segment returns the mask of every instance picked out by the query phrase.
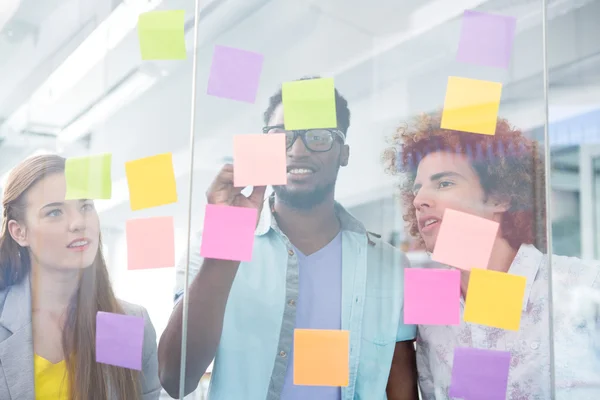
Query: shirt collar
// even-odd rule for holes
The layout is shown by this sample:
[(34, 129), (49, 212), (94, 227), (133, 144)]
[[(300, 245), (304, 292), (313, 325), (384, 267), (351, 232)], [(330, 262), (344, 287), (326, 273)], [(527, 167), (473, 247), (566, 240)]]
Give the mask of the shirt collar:
[(544, 255), (537, 248), (530, 244), (522, 244), (519, 249), (508, 271), (508, 273), (515, 275), (526, 277), (526, 285), (523, 303), (523, 311), (527, 310), (527, 306), (533, 285), (541, 265), (544, 260)]
[[(261, 236), (269, 232), (270, 229), (279, 229), (277, 225), (276, 218), (274, 218), (274, 193), (264, 200), (262, 211), (259, 217), (259, 221), (255, 230), (255, 236)], [(363, 224), (355, 218), (337, 202), (335, 202), (335, 212), (340, 221), (341, 229), (354, 232), (361, 234), (368, 234)]]

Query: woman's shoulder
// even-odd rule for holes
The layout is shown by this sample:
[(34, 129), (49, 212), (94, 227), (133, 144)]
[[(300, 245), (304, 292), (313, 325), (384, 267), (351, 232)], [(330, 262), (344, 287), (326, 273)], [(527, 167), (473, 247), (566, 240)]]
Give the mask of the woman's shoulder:
[(121, 299), (117, 299), (120, 305), (123, 310), (124, 314), (128, 315), (133, 316), (148, 318), (148, 313), (145, 307), (144, 307), (140, 305), (128, 302)]
[(9, 291), (10, 291), (11, 287), (12, 286), (8, 286), (3, 288), (0, 287), (0, 309), (2, 308), (4, 304)]

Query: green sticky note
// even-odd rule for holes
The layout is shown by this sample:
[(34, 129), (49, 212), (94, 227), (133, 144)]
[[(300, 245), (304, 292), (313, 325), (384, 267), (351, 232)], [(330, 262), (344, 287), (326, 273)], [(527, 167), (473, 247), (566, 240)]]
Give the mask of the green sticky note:
[(111, 170), (112, 154), (101, 154), (89, 156), (68, 158), (65, 165), (65, 174), (67, 186), (66, 195), (66, 200), (81, 199), (110, 199), (112, 194)]
[(285, 129), (292, 130), (317, 129), (320, 128), (337, 128), (337, 122), (334, 81), (333, 78), (326, 78), (287, 82), (282, 85), (282, 99), (284, 114), (284, 119)]
[(141, 55), (143, 60), (175, 60), (186, 59), (187, 54), (185, 49), (184, 26), (184, 10), (167, 10), (165, 11), (154, 11), (140, 14), (138, 21), (138, 33)]

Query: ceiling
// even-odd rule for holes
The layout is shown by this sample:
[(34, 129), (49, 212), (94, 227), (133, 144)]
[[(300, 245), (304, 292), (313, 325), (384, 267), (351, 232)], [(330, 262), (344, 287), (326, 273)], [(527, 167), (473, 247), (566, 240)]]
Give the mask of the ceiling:
[[(335, 77), (338, 89), (349, 100), (353, 118), (348, 140), (351, 147), (351, 163), (341, 174), (336, 196), (347, 205), (357, 204), (392, 194), (391, 177), (386, 177), (378, 160), (387, 137), (400, 122), (419, 112), (437, 110), (443, 105), (447, 76), (454, 75), (504, 82), (501, 113), (526, 130), (541, 126), (544, 120), (540, 1), (511, 0), (452, 0), (423, 1), (363, 0), (221, 0), (201, 1), (196, 78), (194, 184), (189, 191), (194, 4), (193, 0), (128, 0), (124, 4), (118, 1), (72, 0), (22, 0), (1, 30), (0, 43), (0, 174), (6, 173), (16, 162), (38, 150), (58, 151), (66, 156), (105, 152), (113, 153), (114, 199), (99, 204), (105, 223), (117, 226), (130, 216), (123, 162), (163, 152), (172, 152), (178, 181), (179, 203), (146, 212), (177, 215), (183, 227), (191, 193), (194, 212), (193, 224), (200, 224), (206, 188), (221, 163), (231, 155), (231, 142), (233, 134), (258, 132), (262, 124), (261, 116), (271, 93), (284, 81), (312, 74)], [(600, 13), (600, 0), (554, 0), (550, 1), (548, 55), (551, 86), (550, 102), (558, 107), (554, 119), (563, 119), (597, 107), (600, 97), (600, 29), (596, 18)], [(518, 33), (509, 70), (502, 70), (458, 64), (454, 58), (460, 32), (460, 17), (465, 10), (474, 8), (518, 17)], [(246, 104), (205, 95), (212, 51), (216, 43), (263, 53), (265, 58), (256, 104)], [(139, 54), (135, 24), (138, 13), (152, 8), (186, 10), (188, 60), (182, 61), (142, 62)], [(125, 91), (136, 84), (112, 111), (84, 128), (91, 110), (106, 109), (107, 98)], [(70, 61), (77, 66), (63, 72)], [(79, 46), (91, 49), (86, 53), (79, 52)]]

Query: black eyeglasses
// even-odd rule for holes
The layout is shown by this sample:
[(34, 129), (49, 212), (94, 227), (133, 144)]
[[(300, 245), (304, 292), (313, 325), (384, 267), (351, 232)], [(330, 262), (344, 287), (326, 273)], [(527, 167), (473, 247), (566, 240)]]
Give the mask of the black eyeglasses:
[(286, 149), (290, 149), (293, 145), (299, 136), (308, 150), (315, 152), (327, 152), (332, 148), (336, 138), (338, 135), (344, 144), (345, 140), (345, 134), (341, 131), (337, 129), (321, 129), (299, 130), (285, 130), (283, 125), (277, 125), (273, 126), (267, 126), (263, 128), (263, 133), (267, 134), (282, 133), (286, 134)]

